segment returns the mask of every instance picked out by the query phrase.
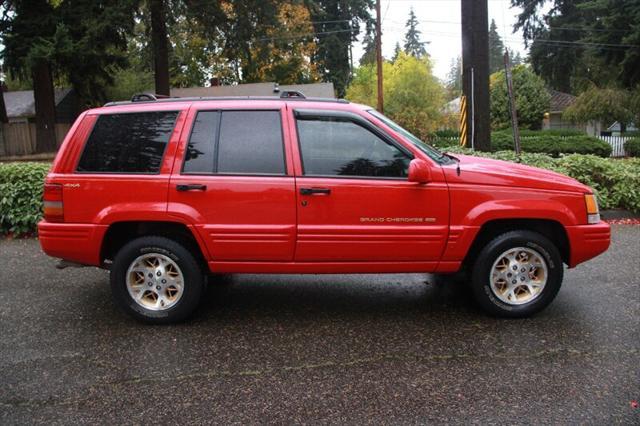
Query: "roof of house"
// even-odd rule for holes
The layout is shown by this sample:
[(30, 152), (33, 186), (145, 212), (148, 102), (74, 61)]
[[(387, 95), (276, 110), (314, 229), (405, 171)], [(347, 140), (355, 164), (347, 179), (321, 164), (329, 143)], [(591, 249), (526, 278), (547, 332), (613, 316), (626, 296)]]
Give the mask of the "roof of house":
[(551, 95), (550, 108), (550, 112), (562, 112), (575, 102), (576, 97), (570, 94), (558, 91), (552, 89), (548, 89), (549, 94)]
[(308, 98), (314, 97), (323, 98), (335, 98), (334, 88), (332, 83), (317, 83), (305, 84), (283, 85), (278, 86), (274, 83), (270, 82), (264, 83), (256, 83), (203, 87), (179, 88), (173, 88), (170, 93), (172, 97), (223, 97), (246, 96), (277, 96), (279, 92), (273, 90), (276, 86), (281, 91), (298, 91), (304, 94)]
[[(4, 101), (8, 118), (32, 117), (35, 116), (35, 103), (33, 90), (27, 90), (25, 91), (13, 91), (3, 92)], [(68, 88), (64, 89), (54, 89), (55, 103), (57, 106), (69, 93), (73, 89)]]

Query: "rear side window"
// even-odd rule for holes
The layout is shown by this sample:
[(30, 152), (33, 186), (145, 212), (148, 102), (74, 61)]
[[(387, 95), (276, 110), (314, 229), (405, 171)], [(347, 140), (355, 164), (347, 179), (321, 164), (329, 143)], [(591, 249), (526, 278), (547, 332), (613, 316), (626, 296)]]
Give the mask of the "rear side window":
[(160, 168), (165, 149), (174, 127), (179, 111), (157, 111), (138, 113), (108, 114), (99, 116), (92, 132), (86, 143), (85, 147), (77, 168), (77, 172), (114, 173), (158, 173)]
[(284, 149), (280, 115), (279, 111), (201, 111), (197, 115), (187, 149), (183, 171), (184, 173), (205, 174), (252, 174), (285, 175)]

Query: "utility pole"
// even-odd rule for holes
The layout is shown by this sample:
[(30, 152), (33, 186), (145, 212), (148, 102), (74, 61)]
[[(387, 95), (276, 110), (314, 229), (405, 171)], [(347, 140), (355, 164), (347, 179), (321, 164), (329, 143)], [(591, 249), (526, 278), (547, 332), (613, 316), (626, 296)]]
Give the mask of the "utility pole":
[(381, 113), (383, 113), (383, 65), (382, 61), (381, 40), (381, 13), (380, 0), (376, 0), (376, 50), (377, 74), (377, 110)]
[(508, 50), (505, 50), (504, 56), (505, 74), (508, 92), (511, 116), (513, 136), (514, 140), (514, 148), (515, 152), (518, 157), (520, 156), (520, 139), (518, 123), (517, 110), (516, 106), (514, 93), (513, 88), (513, 83), (510, 60)]
[(467, 101), (467, 139), (475, 150), (490, 151), (490, 114), (489, 91), (489, 59), (488, 36), (488, 13), (487, 0), (461, 0), (462, 46), (463, 92)]

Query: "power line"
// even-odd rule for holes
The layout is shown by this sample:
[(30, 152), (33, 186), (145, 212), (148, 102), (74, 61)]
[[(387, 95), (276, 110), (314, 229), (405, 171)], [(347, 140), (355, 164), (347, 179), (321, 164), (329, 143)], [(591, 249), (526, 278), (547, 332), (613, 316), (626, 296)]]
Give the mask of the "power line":
[(269, 41), (276, 40), (295, 39), (313, 37), (319, 35), (324, 35), (329, 34), (351, 32), (356, 32), (360, 30), (357, 28), (351, 28), (349, 29), (339, 30), (316, 32), (300, 33), (296, 35), (276, 37), (265, 37), (252, 40), (255, 41)]

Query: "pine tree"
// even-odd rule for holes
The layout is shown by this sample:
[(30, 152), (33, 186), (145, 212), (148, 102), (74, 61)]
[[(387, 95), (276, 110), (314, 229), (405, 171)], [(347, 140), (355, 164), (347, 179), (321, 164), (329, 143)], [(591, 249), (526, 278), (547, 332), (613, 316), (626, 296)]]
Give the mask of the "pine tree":
[(0, 31), (5, 49), (2, 53), (5, 67), (12, 76), (17, 76), (24, 80), (31, 79), (33, 83), (36, 117), (36, 151), (41, 152), (50, 152), (56, 149), (55, 126), (54, 74), (57, 79), (71, 83), (83, 105), (94, 105), (104, 98), (104, 89), (112, 80), (110, 69), (125, 62), (126, 36), (133, 24), (133, 10), (135, 5), (133, 1), (108, 1), (100, 2), (72, 1), (22, 0), (9, 3), (0, 21)]
[(364, 52), (359, 62), (360, 66), (370, 64), (374, 64), (376, 61), (376, 49), (375, 36), (372, 32), (368, 32), (364, 37), (363, 42), (364, 48)]
[(462, 91), (462, 59), (460, 55), (456, 59), (452, 59), (451, 64), (451, 68), (447, 75), (446, 82), (446, 86), (448, 93), (448, 97), (452, 99), (460, 95)]
[(396, 44), (394, 48), (394, 53), (392, 58), (392, 62), (395, 62), (398, 58), (402, 50), (399, 42), (396, 42)]
[(406, 34), (405, 34), (404, 51), (407, 55), (413, 56), (419, 59), (427, 55), (425, 47), (427, 43), (420, 40), (421, 31), (418, 28), (418, 20), (412, 7), (410, 10), (409, 18), (406, 24), (407, 30)]
[(308, 2), (317, 42), (317, 50), (312, 59), (325, 81), (329, 81), (333, 83), (338, 97), (345, 97), (346, 88), (351, 78), (350, 49), (359, 32), (360, 23), (371, 25), (373, 21), (369, 11), (373, 6), (373, 0), (308, 0)]
[(503, 56), (505, 51), (505, 47), (497, 31), (497, 27), (495, 22), (492, 18), (489, 30), (489, 61), (490, 73), (496, 72), (504, 68), (504, 63)]

